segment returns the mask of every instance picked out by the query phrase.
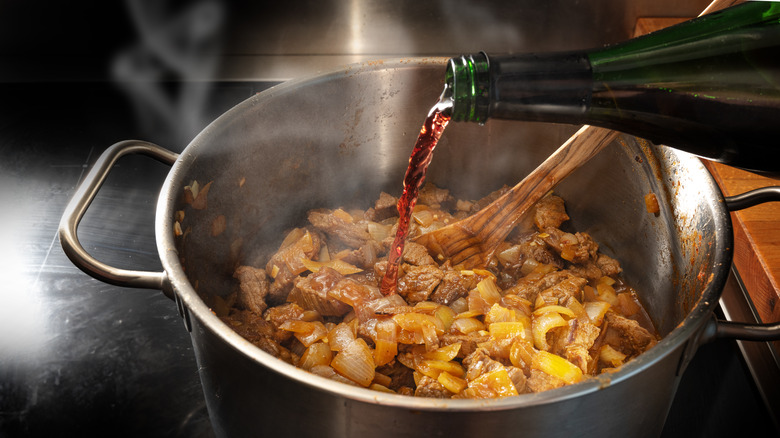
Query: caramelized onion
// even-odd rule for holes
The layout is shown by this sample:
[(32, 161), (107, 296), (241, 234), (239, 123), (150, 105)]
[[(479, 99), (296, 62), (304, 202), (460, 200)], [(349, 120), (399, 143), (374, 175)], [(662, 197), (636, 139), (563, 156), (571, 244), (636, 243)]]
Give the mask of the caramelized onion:
[(331, 367), (340, 374), (367, 388), (372, 383), (375, 373), (375, 364), (373, 358), (373, 353), (364, 340), (360, 338), (356, 338), (351, 342), (342, 350), (336, 354), (331, 363)]

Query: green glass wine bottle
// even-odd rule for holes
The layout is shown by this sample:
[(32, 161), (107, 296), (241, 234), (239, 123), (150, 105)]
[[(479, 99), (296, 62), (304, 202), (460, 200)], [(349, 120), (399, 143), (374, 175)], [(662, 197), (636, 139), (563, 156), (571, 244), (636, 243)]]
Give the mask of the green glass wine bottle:
[(618, 130), (720, 162), (755, 171), (780, 175), (780, 2), (751, 1), (605, 48), (570, 52), (492, 56), (482, 53), (452, 58), (448, 64), (443, 98), (452, 100), (452, 120), (483, 123), (492, 118), (595, 125)]

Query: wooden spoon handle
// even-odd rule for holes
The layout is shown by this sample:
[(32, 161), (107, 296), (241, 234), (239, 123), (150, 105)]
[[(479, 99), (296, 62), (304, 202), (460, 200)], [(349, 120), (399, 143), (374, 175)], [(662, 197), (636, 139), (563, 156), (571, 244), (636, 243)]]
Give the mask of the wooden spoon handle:
[(487, 208), (478, 214), (479, 218), (470, 223), (471, 228), (483, 243), (483, 248), (493, 248), (504, 239), (524, 213), (529, 209), (550, 190), (577, 168), (583, 165), (617, 137), (618, 132), (609, 129), (585, 125), (571, 137), (539, 166), (525, 178)]

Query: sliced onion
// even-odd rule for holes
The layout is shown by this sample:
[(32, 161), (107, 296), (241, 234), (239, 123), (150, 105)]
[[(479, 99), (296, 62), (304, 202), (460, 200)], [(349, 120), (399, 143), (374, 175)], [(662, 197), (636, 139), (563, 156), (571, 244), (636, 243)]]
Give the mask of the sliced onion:
[(327, 338), (328, 334), (328, 331), (322, 322), (316, 321), (311, 322), (299, 320), (288, 320), (280, 324), (279, 328), (285, 330), (293, 332), (295, 336), (303, 345), (307, 347), (320, 340)]
[(482, 280), (478, 283), (477, 288), (483, 300), (491, 306), (499, 302), (501, 298), (501, 291), (498, 287), (495, 281), (495, 278), (491, 276)]
[(367, 388), (372, 383), (375, 373), (375, 364), (373, 358), (373, 353), (364, 340), (360, 338), (356, 338), (346, 346), (346, 348), (337, 353), (331, 363), (331, 367), (340, 374)]
[(437, 378), (437, 380), (444, 388), (453, 393), (457, 394), (464, 390), (467, 386), (467, 381), (459, 377), (453, 375), (445, 371), (446, 372), (441, 372)]
[(397, 336), (398, 330), (397, 324), (391, 319), (385, 319), (377, 322), (375, 328), (376, 334), (374, 356), (375, 366), (381, 366), (391, 362), (396, 356), (398, 352)]
[(590, 301), (592, 302), (587, 302), (583, 305), (586, 313), (591, 322), (592, 323), (597, 326), (601, 325), (604, 317), (607, 312), (611, 307), (608, 302), (600, 301)]
[(323, 262), (310, 260), (306, 258), (301, 258), (301, 264), (307, 269), (312, 272), (317, 272), (324, 267), (328, 267), (333, 269), (343, 275), (348, 275), (358, 273), (363, 271), (362, 269), (339, 259), (333, 259)]
[(491, 337), (498, 339), (503, 339), (520, 337), (523, 338), (526, 333), (526, 325), (522, 322), (497, 322), (489, 324), (488, 328)]
[(600, 349), (599, 356), (599, 360), (604, 363), (612, 367), (616, 367), (623, 364), (627, 356), (621, 352), (615, 349), (611, 345), (606, 344)]
[(502, 322), (513, 322), (517, 320), (517, 316), (515, 311), (502, 306), (496, 302), (491, 308), (485, 316), (484, 321), (485, 325), (489, 325), (493, 323)]
[(346, 348), (356, 337), (356, 332), (353, 324), (345, 323), (340, 323), (328, 333), (327, 340), (328, 338), (328, 344), (332, 351), (340, 351)]
[(434, 351), (424, 353), (423, 357), (426, 359), (444, 361), (450, 361), (454, 359), (457, 355), (460, 350), (462, 344), (458, 342), (441, 347)]
[(302, 355), (299, 363), (299, 367), (308, 370), (317, 365), (329, 365), (332, 358), (332, 353), (329, 346), (322, 342), (317, 342), (310, 345)]
[(515, 366), (523, 369), (525, 373), (531, 367), (533, 356), (537, 353), (530, 341), (515, 338), (510, 349), (510, 362)]
[(367, 227), (368, 232), (372, 239), (378, 242), (381, 242), (391, 236), (392, 227), (391, 226), (378, 223), (374, 222), (368, 222)]
[(505, 367), (501, 367), (489, 373), (483, 374), (472, 381), (471, 387), (477, 388), (483, 386), (493, 392), (499, 397), (504, 397), (518, 395), (517, 390), (509, 375)]
[(437, 370), (439, 372), (434, 376), (429, 374), (429, 377), (438, 378), (438, 373), (447, 372), (455, 376), (461, 377), (465, 375), (465, 372), (461, 364), (455, 361), (450, 361), (432, 360), (426, 359), (418, 364), (418, 369), (425, 374), (422, 370), (426, 368)]
[(453, 323), (451, 328), (463, 334), (468, 334), (485, 329), (484, 324), (476, 318), (457, 318)]
[(558, 305), (547, 305), (534, 310), (533, 315), (535, 316), (539, 316), (549, 312), (553, 312), (557, 313), (562, 316), (566, 316), (570, 318), (575, 317), (575, 313), (569, 308)]
[(531, 366), (536, 369), (543, 371), (547, 374), (558, 378), (569, 384), (577, 383), (584, 377), (581, 369), (567, 360), (557, 355), (543, 351), (539, 351), (534, 355)]
[(537, 317), (532, 320), (532, 329), (534, 344), (535, 347), (540, 350), (549, 350), (550, 346), (548, 344), (546, 337), (548, 331), (556, 327), (566, 326), (567, 322), (556, 312), (548, 312)]

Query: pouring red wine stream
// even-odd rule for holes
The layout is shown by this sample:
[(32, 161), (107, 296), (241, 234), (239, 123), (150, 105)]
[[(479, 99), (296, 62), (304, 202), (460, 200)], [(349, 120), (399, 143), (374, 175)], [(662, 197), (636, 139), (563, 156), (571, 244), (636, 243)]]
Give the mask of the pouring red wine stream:
[(419, 190), (424, 182), (427, 169), (431, 161), (434, 150), (444, 130), (451, 118), (452, 101), (443, 95), (433, 107), (424, 122), (411, 154), (408, 167), (404, 179), (404, 189), (397, 205), (399, 213), (399, 220), (396, 235), (388, 256), (387, 269), (381, 284), (381, 291), (385, 296), (396, 292), (398, 270), (402, 256), (406, 238), (408, 234), (412, 211), (417, 201)]

